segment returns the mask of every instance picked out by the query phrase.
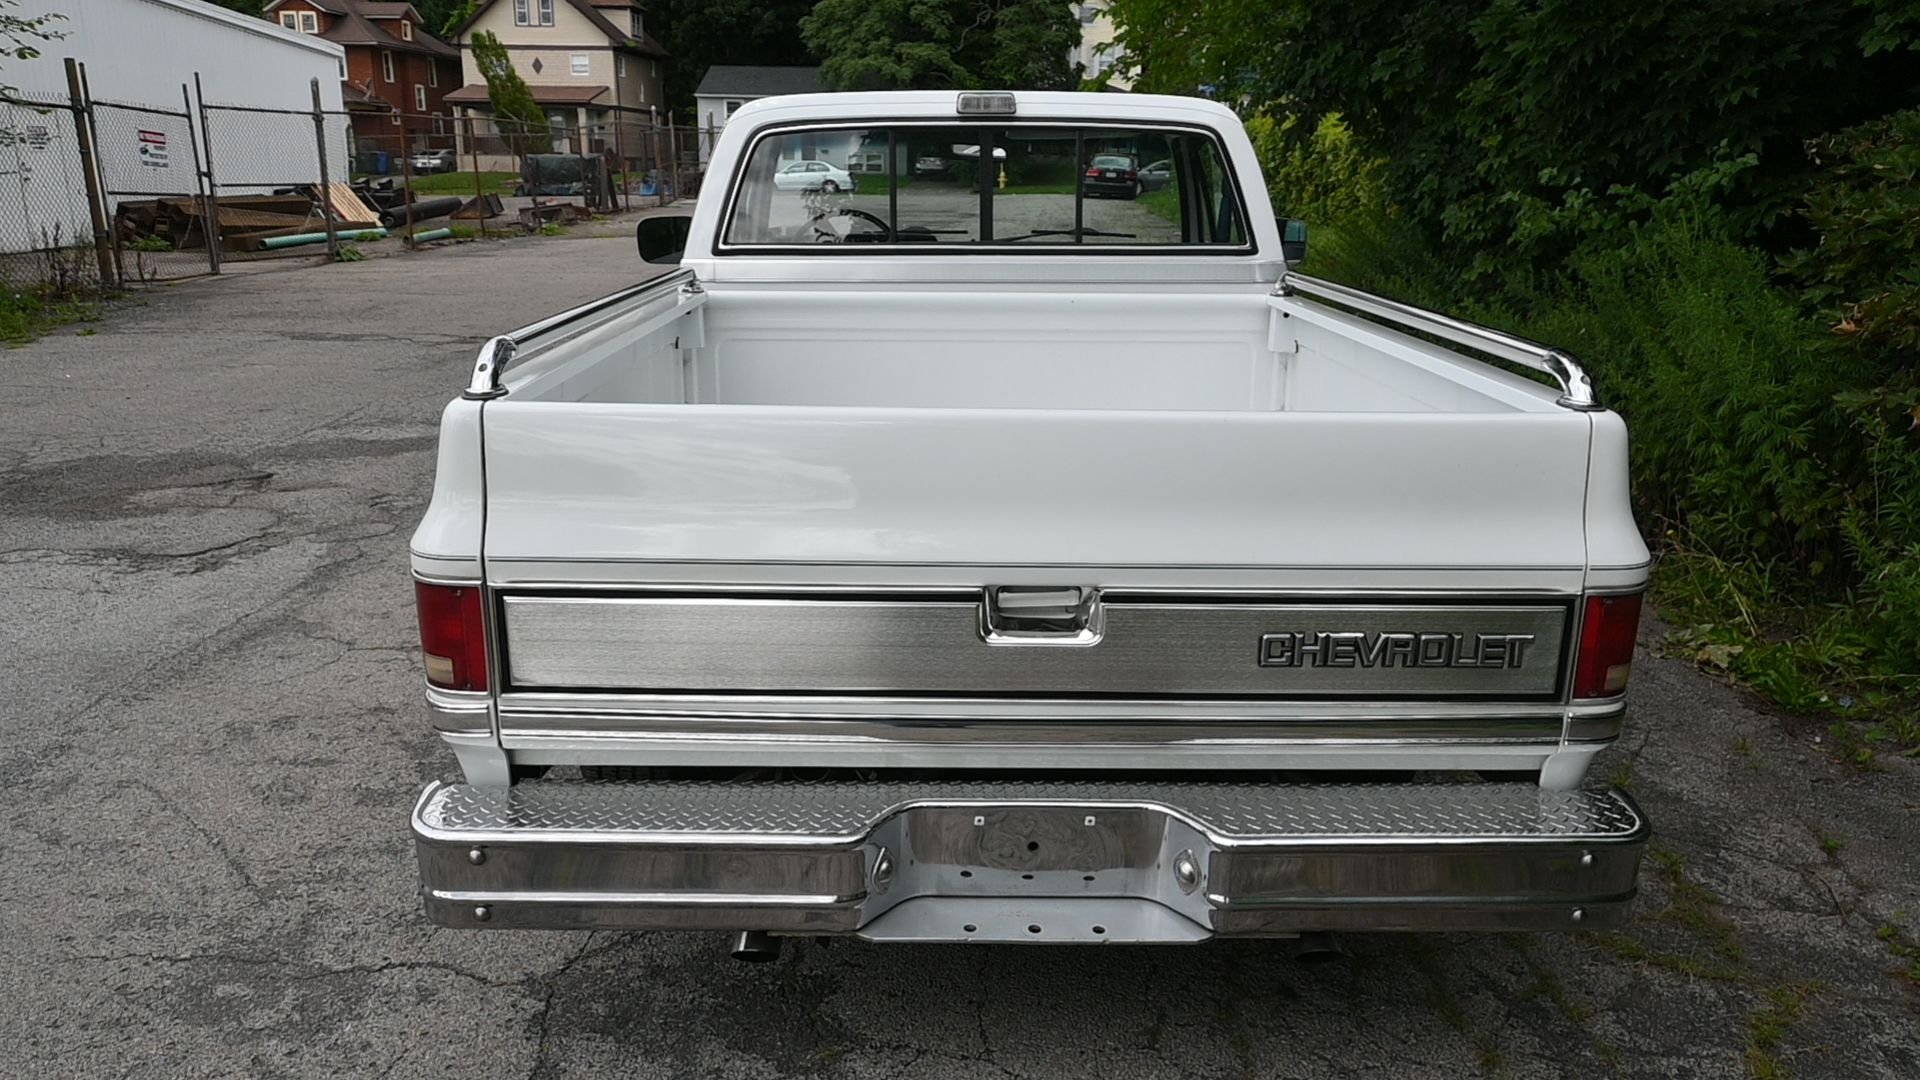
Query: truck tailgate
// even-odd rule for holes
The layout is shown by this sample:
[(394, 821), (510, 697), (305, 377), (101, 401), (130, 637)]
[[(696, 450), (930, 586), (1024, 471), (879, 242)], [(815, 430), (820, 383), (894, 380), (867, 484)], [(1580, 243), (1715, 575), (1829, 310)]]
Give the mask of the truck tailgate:
[(542, 564), (543, 580), (565, 579), (568, 563), (809, 563), (971, 566), (1579, 569), (1585, 558), (1584, 509), (1591, 420), (1585, 414), (1221, 413), (696, 406), (515, 401), (488, 402), (483, 417), (487, 511), (484, 550), (490, 580), (514, 562)]

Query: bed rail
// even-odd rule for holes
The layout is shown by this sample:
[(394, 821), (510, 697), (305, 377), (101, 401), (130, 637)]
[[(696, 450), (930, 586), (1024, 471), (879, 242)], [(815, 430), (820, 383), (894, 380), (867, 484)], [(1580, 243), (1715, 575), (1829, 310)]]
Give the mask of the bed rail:
[(1421, 332), (1550, 375), (1561, 387), (1560, 406), (1577, 411), (1601, 411), (1590, 377), (1580, 363), (1567, 352), (1475, 323), (1462, 320), (1334, 282), (1290, 272), (1283, 273), (1274, 295), (1309, 299), (1342, 307), (1401, 329)]

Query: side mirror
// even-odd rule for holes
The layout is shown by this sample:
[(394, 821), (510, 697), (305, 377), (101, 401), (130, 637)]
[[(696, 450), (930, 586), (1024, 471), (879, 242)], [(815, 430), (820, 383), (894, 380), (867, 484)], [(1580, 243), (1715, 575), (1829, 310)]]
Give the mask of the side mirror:
[(676, 265), (680, 262), (690, 230), (691, 215), (667, 215), (644, 218), (636, 225), (636, 238), (639, 254), (643, 261), (654, 264)]
[(1305, 222), (1297, 219), (1289, 219), (1284, 223), (1282, 241), (1282, 251), (1283, 257), (1290, 268), (1303, 264), (1307, 255), (1307, 226)]

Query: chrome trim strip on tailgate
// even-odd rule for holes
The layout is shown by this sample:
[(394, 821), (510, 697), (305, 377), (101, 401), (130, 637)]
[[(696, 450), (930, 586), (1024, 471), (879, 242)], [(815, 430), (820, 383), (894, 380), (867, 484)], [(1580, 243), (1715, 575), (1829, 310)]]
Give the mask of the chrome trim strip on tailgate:
[[(1625, 917), (1649, 827), (1630, 797), (1619, 791), (1553, 792), (1522, 784), (1309, 785), (1308, 783), (932, 782), (527, 784), (502, 789), (430, 784), (415, 808), (413, 824), (427, 914), (434, 923), (466, 927), (757, 929), (791, 933), (853, 933), (879, 940), (1192, 941), (1216, 935), (1281, 935), (1319, 929), (1567, 929), (1617, 923)], [(1046, 911), (1044, 925), (1014, 915)]]
[(1565, 602), (1460, 604), (1191, 602), (1121, 599), (1101, 604), (1105, 633), (1081, 649), (990, 647), (983, 638), (983, 606), (977, 598), (875, 599), (512, 595), (504, 597), (508, 682), (513, 689), (769, 691), (916, 694), (960, 693), (1335, 697), (1441, 697), (1543, 701), (1558, 697), (1571, 608)]

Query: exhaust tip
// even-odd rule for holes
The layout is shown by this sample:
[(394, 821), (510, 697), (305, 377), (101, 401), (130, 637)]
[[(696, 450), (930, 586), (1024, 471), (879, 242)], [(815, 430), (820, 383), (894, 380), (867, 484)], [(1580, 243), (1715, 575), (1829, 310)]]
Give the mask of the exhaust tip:
[(1349, 955), (1333, 935), (1323, 932), (1307, 932), (1294, 939), (1291, 949), (1292, 959), (1303, 965), (1319, 966), (1346, 960)]
[(735, 960), (752, 963), (767, 963), (777, 960), (782, 950), (782, 941), (763, 931), (741, 931), (732, 940), (731, 955)]

